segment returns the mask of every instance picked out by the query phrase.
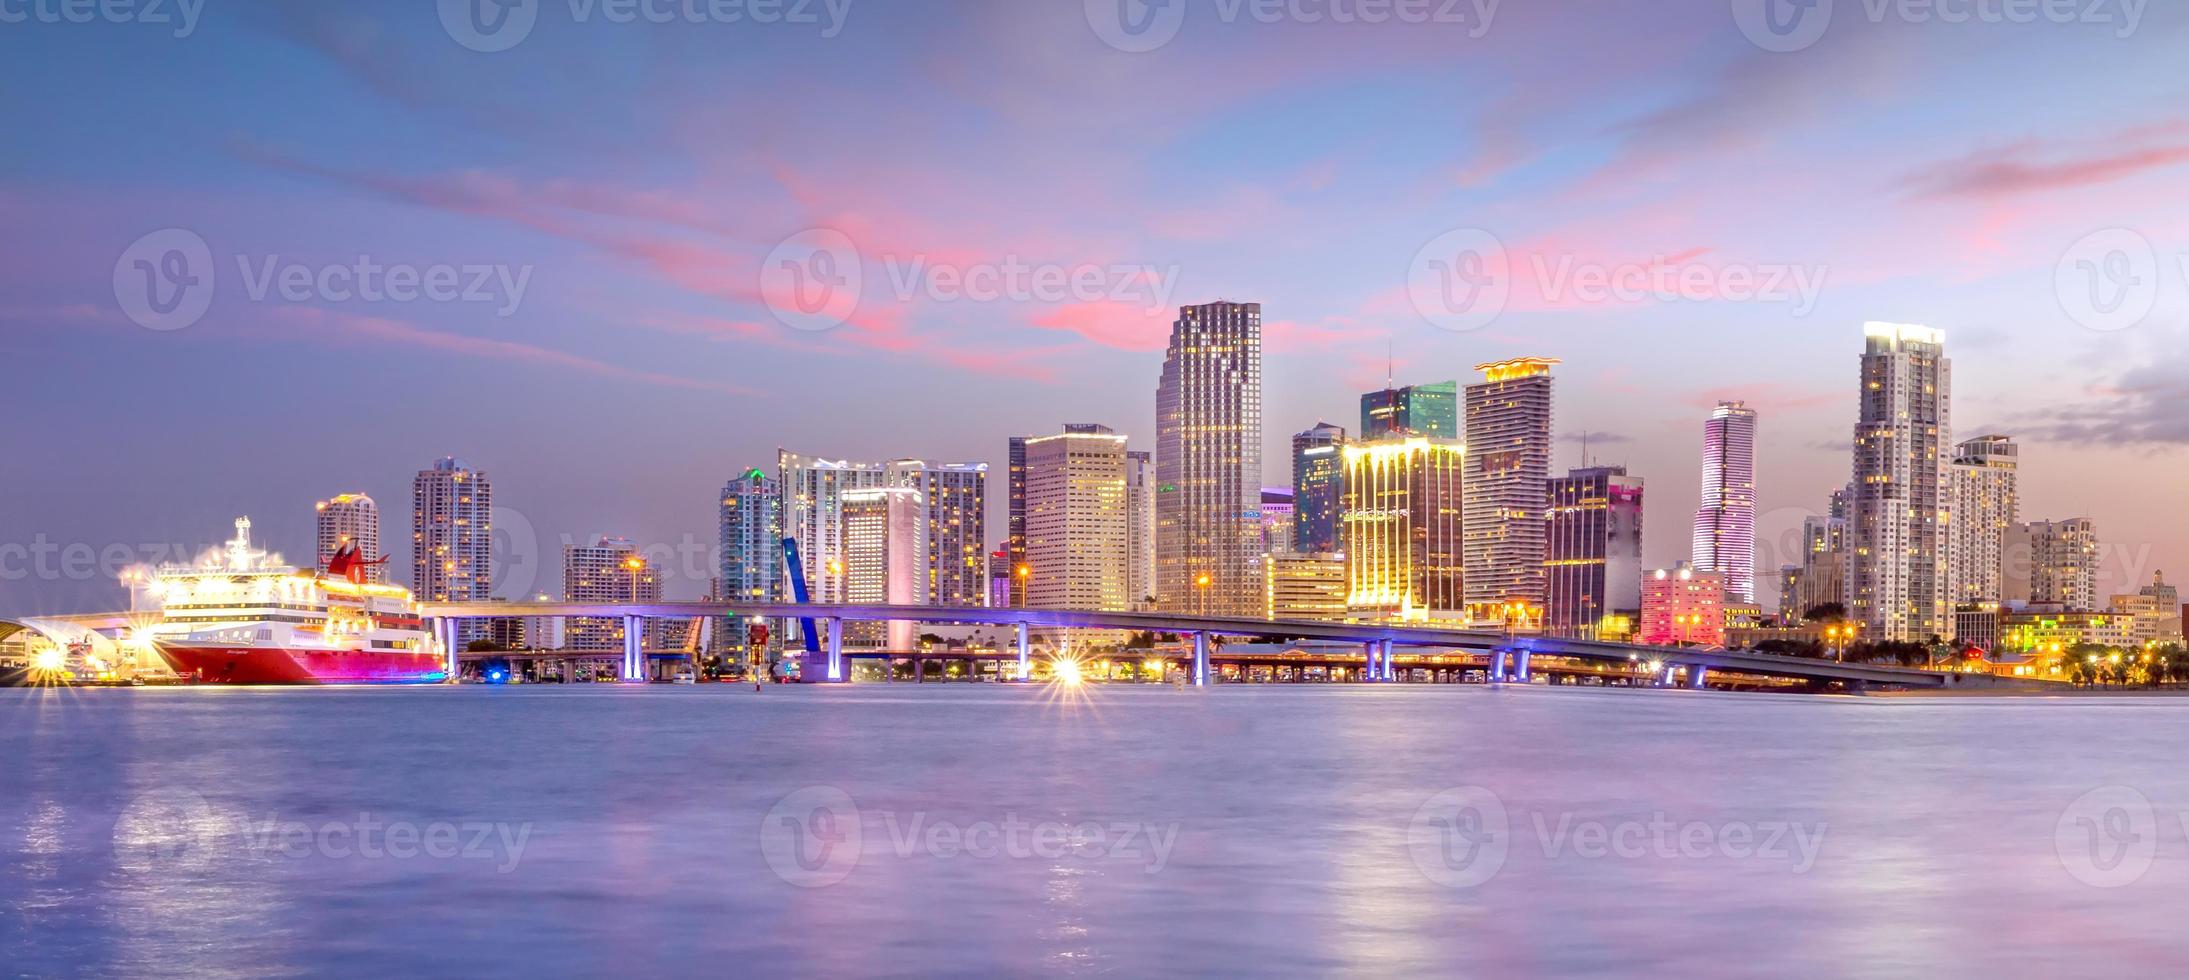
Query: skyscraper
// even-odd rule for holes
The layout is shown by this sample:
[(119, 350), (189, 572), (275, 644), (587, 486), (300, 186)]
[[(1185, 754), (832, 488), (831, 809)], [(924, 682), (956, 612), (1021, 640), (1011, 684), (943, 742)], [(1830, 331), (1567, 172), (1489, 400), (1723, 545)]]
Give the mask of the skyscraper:
[[(930, 510), (923, 491), (916, 486), (900, 485), (845, 490), (841, 496), (843, 601), (864, 604), (918, 605), (926, 603), (930, 595)], [(845, 624), (846, 642), (861, 645), (879, 645), (890, 651), (910, 651), (916, 643), (918, 622), (892, 619), (885, 624), (866, 622)]]
[(1551, 636), (1598, 639), (1607, 616), (1637, 617), (1641, 608), (1643, 481), (1618, 465), (1572, 469), (1566, 476), (1550, 480), (1545, 567), (1547, 590), (1542, 628)]
[(1460, 614), (1464, 607), (1462, 539), (1463, 515), (1462, 487), (1467, 454), (1457, 441), (1412, 436), (1351, 444), (1344, 447), (1343, 551), (1347, 573), (1347, 607), (1354, 615), (1369, 619), (1415, 620)]
[(1131, 513), (1128, 504), (1128, 460), (1125, 437), (1101, 425), (1069, 425), (1063, 434), (1026, 439), (1027, 575), (1028, 607), (1050, 609), (1125, 610), (1130, 608), (1129, 578)]
[(1261, 308), (1259, 303), (1219, 302), (1182, 308), (1174, 324), (1157, 393), (1157, 601), (1160, 609), (1218, 616), (1256, 617), (1263, 602), (1263, 570), (1258, 560), (1261, 472)]
[[(1847, 522), (1844, 517), (1811, 515), (1803, 518), (1803, 547), (1797, 604), (1793, 609), (1781, 609), (1781, 616), (1803, 616), (1809, 610), (1824, 604), (1846, 605), (1845, 574), (1848, 556), (1847, 541)], [(1835, 502), (1841, 494), (1834, 492)]]
[(1545, 600), (1544, 568), (1549, 461), (1552, 441), (1553, 387), (1550, 369), (1557, 359), (1525, 357), (1477, 365), (1486, 380), (1465, 388), (1466, 469), (1465, 500), (1465, 583), (1467, 608), (1478, 619), (1501, 618), (1505, 604), (1519, 601), (1539, 610)]
[[(780, 543), (782, 536), (782, 495), (780, 481), (757, 466), (725, 484), (720, 501), (718, 573), (718, 598), (733, 602), (774, 603), (783, 601), (786, 577)], [(750, 624), (735, 615), (719, 622), (717, 640), (724, 648), (742, 651), (750, 658), (766, 651), (747, 649)]]
[(825, 459), (778, 449), (778, 473), (783, 500), (782, 535), (796, 540), (811, 601), (823, 603), (845, 602), (843, 539), (843, 494), (853, 490), (869, 489), (885, 485), (885, 470), (881, 464)]
[(1460, 438), (1458, 381), (1447, 381), (1401, 387), (1390, 387), (1361, 395), (1361, 437), (1363, 441), (1375, 441), (1397, 436), (1416, 435), (1447, 440)]
[(1850, 617), (1864, 624), (1871, 640), (1918, 640), (1951, 632), (1951, 601), (1947, 591), (1944, 474), (1950, 442), (1950, 368), (1941, 331), (1917, 325), (1872, 322), (1865, 325), (1865, 353), (1862, 357), (1859, 420), (1855, 427), (1850, 508), (1847, 588)]
[(1755, 468), (1754, 464), (1755, 412), (1740, 401), (1720, 401), (1705, 424), (1701, 474), (1701, 504), (1694, 519), (1691, 560), (1696, 571), (1721, 571), (1728, 593), (1743, 603), (1754, 603)]
[(2053, 606), (2066, 611), (2094, 611), (2098, 609), (2096, 582), (2098, 546), (2094, 522), (2086, 517), (2057, 521), (2033, 521), (2022, 526), (2023, 536), (2027, 541), (2028, 602)]
[[(655, 602), (660, 600), (660, 583), (652, 565), (628, 538), (604, 537), (592, 546), (566, 545), (563, 565), (564, 601), (594, 603)], [(566, 620), (564, 643), (569, 650), (621, 650), (623, 643), (623, 620), (618, 617), (570, 617)]]
[(1283, 553), (1295, 550), (1293, 537), (1296, 520), (1296, 512), (1292, 490), (1288, 487), (1266, 487), (1262, 490), (1260, 507), (1261, 531), (1257, 550), (1259, 554)]
[(1023, 606), (1023, 597), (1018, 594), (1019, 569), (1027, 563), (1025, 536), (1025, 444), (1027, 436), (1012, 436), (1008, 444), (1007, 533), (1004, 550), (1007, 558), (1007, 572), (1012, 583), (1012, 606)]
[(1293, 435), (1291, 444), (1295, 523), (1293, 538), (1293, 550), (1310, 553), (1334, 552), (1339, 549), (1339, 523), (1343, 478), (1342, 448), (1346, 443), (1346, 431), (1341, 427), (1319, 422), (1314, 428)]
[[(492, 598), (492, 488), (487, 473), (472, 470), (467, 463), (454, 457), (445, 457), (414, 477), (412, 562), (414, 591), (422, 600), (454, 602), (482, 601)], [(469, 619), (458, 624), (458, 642), (467, 643), (484, 635), (484, 622)]]
[(913, 487), (922, 491), (928, 511), (929, 562), (927, 604), (950, 606), (979, 606), (984, 604), (985, 574), (986, 463), (946, 463), (904, 458), (885, 464), (885, 480), (889, 485)]
[(1152, 452), (1128, 451), (1126, 455), (1127, 567), (1126, 586), (1130, 609), (1152, 609), (1156, 585), (1156, 519), (1155, 515), (1156, 481), (1155, 467)]
[(1954, 605), (2004, 600), (2005, 547), (2009, 529), (2019, 518), (2017, 483), (2018, 448), (2008, 435), (1985, 435), (1959, 443), (1949, 468), (1948, 559), (1948, 598)]
[(385, 566), (377, 562), (384, 556), (380, 549), (381, 524), (376, 502), (371, 497), (361, 493), (344, 493), (316, 504), (317, 569), (325, 571), (332, 556), (344, 547), (355, 546), (360, 559), (365, 562), (363, 573), (368, 583), (385, 582)]

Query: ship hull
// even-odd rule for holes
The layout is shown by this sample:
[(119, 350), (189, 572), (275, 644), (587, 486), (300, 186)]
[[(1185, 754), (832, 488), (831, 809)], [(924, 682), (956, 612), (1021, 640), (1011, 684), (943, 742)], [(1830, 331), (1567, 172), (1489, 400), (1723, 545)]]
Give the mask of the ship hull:
[(174, 643), (159, 643), (157, 649), (179, 675), (202, 683), (245, 685), (402, 684), (439, 682), (446, 678), (445, 665), (433, 654), (410, 652), (386, 652)]

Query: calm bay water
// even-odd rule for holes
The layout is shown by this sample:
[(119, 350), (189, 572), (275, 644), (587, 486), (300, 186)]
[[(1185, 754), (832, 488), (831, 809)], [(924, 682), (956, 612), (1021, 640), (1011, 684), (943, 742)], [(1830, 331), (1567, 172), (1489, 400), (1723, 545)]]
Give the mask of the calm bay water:
[(1045, 688), (902, 684), (755, 691), (730, 686), (0, 692), (0, 972), (42, 975), (1222, 974), (1671, 975), (2183, 975), (2189, 967), (2181, 897), (2189, 885), (2187, 705), (2177, 700), (1896, 700), (1472, 687)]

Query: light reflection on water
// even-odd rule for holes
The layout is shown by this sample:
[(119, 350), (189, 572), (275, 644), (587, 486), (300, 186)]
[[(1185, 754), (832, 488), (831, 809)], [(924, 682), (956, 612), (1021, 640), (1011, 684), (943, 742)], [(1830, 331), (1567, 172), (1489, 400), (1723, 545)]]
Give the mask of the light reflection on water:
[[(2059, 974), (2104, 961), (2108, 973), (2182, 975), (2189, 963), (2176, 900), (2189, 880), (2189, 777), (2173, 759), (2189, 730), (2177, 700), (1867, 700), (1640, 691), (1334, 686), (1178, 689), (1091, 685), (1065, 696), (1039, 688), (931, 684), (818, 689), (716, 687), (0, 692), (0, 961), (19, 973), (448, 975), (811, 973), (1330, 974)], [(1410, 848), (1438, 791), (1470, 786), (1493, 793), (1508, 823), (1495, 873), (1464, 888), (1433, 880)], [(2157, 836), (2148, 871), (2106, 888), (2076, 878), (2114, 853), (2102, 836), (2085, 857), (2055, 839), (2085, 792), (2132, 786), (2156, 819), (2120, 827)], [(1577, 828), (1640, 828), (1655, 819), (1674, 826), (1814, 829), (1815, 854), (1584, 853)], [(314, 828), (400, 825), (485, 840), (478, 852), (366, 856)], [(805, 804), (768, 832), (762, 818), (795, 792), (832, 786), (855, 804), (840, 826)], [(977, 849), (1013, 823), (1058, 834), (1065, 851)], [(857, 849), (828, 853), (818, 843), (856, 827)], [(519, 849), (490, 833), (523, 830)], [(303, 844), (268, 834), (302, 827)]]

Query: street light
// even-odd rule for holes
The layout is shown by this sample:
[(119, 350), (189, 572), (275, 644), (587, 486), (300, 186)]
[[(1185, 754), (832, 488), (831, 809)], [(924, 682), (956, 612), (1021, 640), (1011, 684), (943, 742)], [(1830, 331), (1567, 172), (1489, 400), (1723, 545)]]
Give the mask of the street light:
[(1015, 574), (1018, 580), (1017, 590), (1020, 608), (1028, 608), (1028, 597), (1027, 593), (1031, 570), (1030, 564), (1020, 562), (1015, 569)]
[(1205, 572), (1197, 574), (1195, 581), (1197, 593), (1197, 615), (1206, 616), (1207, 591), (1212, 581), (1211, 576)]

